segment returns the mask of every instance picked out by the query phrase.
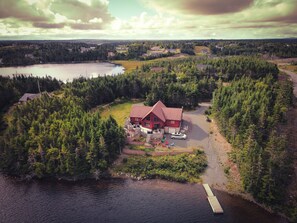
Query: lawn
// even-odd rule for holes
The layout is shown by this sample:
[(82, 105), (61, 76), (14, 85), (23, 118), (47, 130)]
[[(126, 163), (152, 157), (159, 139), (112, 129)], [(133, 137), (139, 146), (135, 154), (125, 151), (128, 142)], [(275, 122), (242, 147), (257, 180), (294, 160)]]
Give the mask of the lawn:
[(124, 126), (126, 120), (129, 116), (131, 109), (132, 105), (138, 103), (140, 103), (140, 101), (125, 101), (127, 102), (112, 104), (112, 105), (101, 108), (100, 115), (103, 119), (107, 119), (110, 115), (115, 119), (120, 126)]

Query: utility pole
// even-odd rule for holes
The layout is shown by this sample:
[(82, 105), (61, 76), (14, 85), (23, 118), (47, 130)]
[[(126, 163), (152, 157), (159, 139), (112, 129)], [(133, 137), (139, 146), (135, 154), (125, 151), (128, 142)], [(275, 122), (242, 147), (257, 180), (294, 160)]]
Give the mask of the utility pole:
[(40, 80), (37, 80), (39, 93), (41, 94), (40, 86), (39, 81)]

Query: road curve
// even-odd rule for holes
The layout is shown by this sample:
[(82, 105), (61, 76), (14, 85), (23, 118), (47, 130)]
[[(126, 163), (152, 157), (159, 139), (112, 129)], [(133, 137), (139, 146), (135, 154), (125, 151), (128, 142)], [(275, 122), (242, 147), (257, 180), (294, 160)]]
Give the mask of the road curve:
[(280, 71), (285, 73), (286, 74), (290, 76), (293, 83), (293, 88), (294, 86), (293, 92), (296, 98), (297, 96), (297, 74), (291, 71), (279, 68)]

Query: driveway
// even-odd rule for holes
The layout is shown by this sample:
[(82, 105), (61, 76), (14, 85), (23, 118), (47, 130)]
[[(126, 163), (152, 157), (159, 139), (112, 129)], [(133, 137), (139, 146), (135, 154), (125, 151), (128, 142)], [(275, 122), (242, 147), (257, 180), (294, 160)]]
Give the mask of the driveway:
[[(214, 142), (213, 138), (209, 136), (210, 127), (210, 123), (206, 121), (206, 117), (204, 114), (205, 110), (210, 106), (210, 103), (201, 103), (199, 108), (194, 111), (184, 112), (184, 124), (189, 126), (189, 132), (187, 133), (188, 139), (184, 140), (168, 139), (169, 143), (175, 142), (175, 148), (179, 150), (183, 150), (185, 148), (199, 148), (203, 149), (207, 157), (208, 165), (206, 170), (202, 176), (203, 183), (207, 183), (218, 188), (225, 187), (227, 183), (227, 179), (224, 172), (224, 169), (221, 163), (224, 163), (225, 159), (227, 156), (225, 151), (221, 148), (219, 144)], [(168, 134), (166, 138), (169, 138)]]
[(210, 106), (210, 103), (201, 103), (199, 108), (193, 111), (183, 113), (183, 124), (184, 126), (188, 126), (189, 130), (187, 134), (187, 140), (170, 139), (168, 134), (167, 136), (169, 143), (170, 143), (174, 142), (175, 146), (173, 147), (182, 149), (185, 148), (199, 148), (197, 147), (207, 148), (208, 146), (209, 124), (206, 120), (206, 116), (204, 114), (205, 110)]

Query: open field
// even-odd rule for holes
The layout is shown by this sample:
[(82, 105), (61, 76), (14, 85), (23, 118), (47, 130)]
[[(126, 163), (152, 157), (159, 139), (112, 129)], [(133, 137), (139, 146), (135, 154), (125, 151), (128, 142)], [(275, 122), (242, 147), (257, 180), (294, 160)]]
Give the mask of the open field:
[(115, 119), (120, 126), (124, 126), (126, 120), (129, 116), (131, 109), (132, 105), (141, 102), (136, 100), (134, 101), (129, 101), (121, 103), (113, 104), (100, 109), (100, 115), (103, 119), (107, 119), (110, 115)]
[(130, 60), (115, 60), (111, 62), (113, 63), (122, 65), (125, 69), (125, 72), (129, 72), (134, 70), (138, 67), (140, 67), (145, 64), (149, 63), (151, 61), (146, 61)]
[(127, 73), (134, 70), (138, 67), (139, 69), (142, 65), (147, 64), (148, 64), (159, 61), (166, 60), (178, 59), (179, 58), (191, 57), (190, 55), (184, 54), (176, 54), (176, 55), (168, 57), (163, 57), (150, 60), (141, 61), (137, 60), (116, 60), (110, 61), (113, 63), (122, 65), (125, 69), (125, 73), (126, 71)]
[(207, 54), (210, 54), (211, 51), (210, 51), (209, 47), (203, 46), (195, 46), (194, 51), (196, 55), (205, 55), (207, 51)]

